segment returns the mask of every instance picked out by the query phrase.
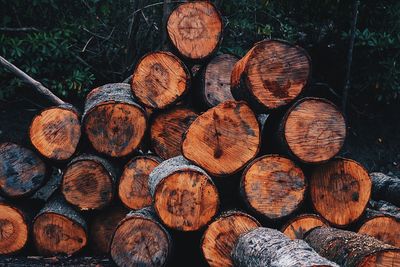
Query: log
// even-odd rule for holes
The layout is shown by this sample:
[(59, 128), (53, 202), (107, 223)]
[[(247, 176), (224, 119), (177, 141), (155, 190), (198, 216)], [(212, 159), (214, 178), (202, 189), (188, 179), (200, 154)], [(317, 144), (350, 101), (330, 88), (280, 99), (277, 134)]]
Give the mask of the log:
[(201, 228), (210, 222), (217, 212), (219, 204), (219, 197), (217, 189), (210, 177), (204, 170), (192, 164), (181, 156), (166, 160), (159, 165), (150, 173), (149, 180), (149, 187), (153, 201), (155, 210), (163, 223), (170, 228), (176, 229), (182, 231), (194, 231)]
[(304, 88), (306, 87), (311, 76), (311, 60), (307, 52), (298, 46), (279, 40), (265, 40), (255, 44), (252, 49), (249, 50), (245, 56), (234, 65), (231, 78), (231, 90), (233, 97), (237, 100), (244, 100), (249, 103), (252, 108), (258, 112), (262, 112), (275, 109), (288, 104), (301, 94)]
[(306, 266), (333, 266), (338, 267), (338, 265), (318, 255), (307, 243), (302, 240), (291, 240), (282, 233), (274, 229), (259, 227), (240, 236), (233, 249), (232, 256), (234, 266), (241, 267), (260, 267), (264, 266), (279, 267)]
[(69, 104), (63, 104), (65, 105), (56, 106), (45, 109), (35, 116), (30, 126), (29, 133), (29, 137), (32, 144), (40, 154), (49, 159), (56, 160), (68, 160), (75, 152), (81, 136), (80, 116), (77, 110)]
[(123, 218), (127, 215), (128, 211), (124, 208), (120, 206), (111, 206), (104, 210), (103, 210), (96, 214), (94, 216), (89, 227), (90, 239), (89, 244), (92, 252), (96, 254), (110, 254), (110, 248), (113, 235), (118, 225)]
[(7, 255), (16, 254), (25, 248), (28, 242), (29, 237), (30, 223), (29, 219), (26, 215), (26, 213), (16, 206), (0, 198), (0, 255)]
[(70, 257), (65, 256), (63, 257), (58, 256), (58, 257), (29, 256), (15, 256), (13, 257), (0, 257), (0, 266), (27, 267), (25, 266), (34, 267), (52, 266), (73, 267), (115, 267), (115, 264), (112, 263), (112, 260), (107, 257), (92, 257), (88, 256)]
[(153, 119), (151, 123), (150, 130), (151, 146), (156, 154), (165, 159), (171, 158), (177, 156), (181, 154), (181, 150), (183, 135), (189, 127), (192, 122), (198, 117), (197, 113), (191, 109), (184, 107), (175, 107), (167, 111), (156, 114)]
[(135, 210), (143, 208), (148, 206), (152, 204), (152, 201), (148, 186), (149, 175), (152, 171), (162, 160), (156, 156), (148, 155), (144, 155), (142, 156), (138, 156), (129, 161), (125, 166), (122, 174), (119, 181), (118, 192), (119, 197), (122, 202), (127, 208)]
[(236, 56), (229, 54), (222, 54), (213, 58), (200, 72), (197, 76), (199, 81), (199, 87), (197, 91), (199, 98), (196, 99), (201, 101), (206, 108), (211, 108), (225, 101), (230, 100), (234, 100), (230, 88), (230, 80), (233, 67), (238, 60)]
[(106, 160), (95, 155), (83, 154), (73, 159), (66, 168), (62, 180), (61, 191), (64, 196), (66, 201), (81, 210), (96, 210), (101, 209), (107, 205), (112, 201), (114, 194), (116, 175), (112, 165)]
[(50, 177), (45, 184), (34, 193), (29, 199), (31, 200), (38, 201), (42, 204), (46, 203), (55, 193), (60, 187), (61, 185), (63, 172), (60, 169), (53, 167), (51, 172)]
[(384, 213), (388, 213), (391, 214), (396, 217), (400, 217), (400, 208), (391, 204), (391, 203), (382, 200), (376, 201), (371, 199), (369, 202), (370, 208), (377, 211)]
[(293, 162), (289, 159), (279, 155), (266, 155), (256, 159), (249, 164), (243, 172), (240, 187), (243, 198), (248, 206), (255, 211), (270, 220), (274, 220), (281, 219), (290, 215), (299, 209), (305, 198), (306, 186), (306, 179), (301, 169)]
[(288, 221), (284, 227), (282, 227), (281, 232), (282, 232), (287, 236), (293, 240), (296, 239), (303, 239), (305, 234), (310, 230), (316, 227), (323, 226), (328, 226), (328, 224), (324, 219), (319, 216), (315, 214), (302, 214), (300, 215), (295, 217)]
[(83, 217), (75, 210), (59, 195), (51, 199), (36, 216), (33, 222), (33, 240), (37, 250), (40, 255), (51, 256), (60, 254), (71, 255), (76, 253), (86, 246), (87, 242), (87, 226)]
[(155, 109), (163, 109), (175, 103), (180, 99), (188, 92), (190, 84), (190, 72), (180, 59), (171, 53), (159, 51), (157, 52), (151, 52), (140, 59), (135, 69), (132, 77), (131, 88), (133, 94), (137, 99), (141, 103), (147, 107)]
[(113, 237), (111, 247), (111, 256), (114, 262), (120, 267), (143, 266), (165, 266), (168, 259), (171, 253), (172, 243), (170, 235), (157, 219), (153, 209), (150, 206), (137, 211), (129, 213), (121, 222), (118, 226)]
[(328, 161), (339, 153), (344, 143), (346, 135), (346, 125), (344, 117), (338, 108), (332, 103), (327, 100), (319, 98), (311, 98), (307, 97), (299, 100), (286, 112), (280, 124), (279, 135), (283, 146), (289, 155), (293, 156), (298, 160), (304, 163), (316, 164)]
[(138, 104), (134, 100), (131, 93), (129, 84), (119, 83), (109, 84), (93, 89), (87, 96), (85, 104), (85, 109), (82, 122), (83, 128), (90, 142), (96, 151), (112, 157), (121, 157), (132, 153), (140, 145), (145, 133), (147, 125), (147, 118), (145, 110)]
[(383, 267), (396, 266), (400, 266), (400, 248), (395, 248), (367, 235), (363, 235), (348, 231), (325, 227), (317, 227), (308, 232), (304, 240), (316, 251), (322, 256), (337, 263), (341, 266), (351, 267), (356, 266), (378, 266)]
[(260, 137), (259, 126), (255, 115), (248, 105), (244, 102), (226, 101), (200, 115), (189, 127), (184, 136), (182, 144), (182, 152), (183, 156), (206, 170), (209, 173), (215, 176), (225, 176), (233, 174), (239, 171), (257, 155), (260, 147)]
[(167, 33), (172, 44), (176, 49), (178, 53), (185, 58), (192, 61), (198, 61), (203, 60), (213, 55), (217, 51), (222, 35), (223, 25), (222, 18), (215, 6), (211, 2), (205, 1), (184, 3), (176, 7), (171, 13), (167, 22)]
[(343, 158), (337, 158), (329, 162), (321, 165), (314, 169), (309, 181), (311, 200), (315, 210), (331, 224), (340, 227), (344, 227), (358, 220), (365, 210), (369, 200), (371, 192), (371, 180), (367, 172), (364, 167), (355, 161)]
[(19, 198), (31, 195), (38, 189), (40, 188), (45, 181), (46, 177), (46, 167), (43, 161), (32, 151), (19, 145), (12, 143), (2, 143), (0, 146), (0, 193), (6, 197), (13, 198)]
[(231, 259), (231, 253), (234, 245), (241, 234), (261, 226), (259, 222), (254, 218), (247, 214), (239, 211), (235, 211), (231, 210), (222, 214), (214, 221), (210, 224), (204, 233), (201, 242), (201, 248), (204, 256), (210, 267), (227, 266), (233, 266), (233, 263)]
[(399, 199), (400, 191), (400, 180), (398, 177), (394, 177), (383, 174), (383, 173), (374, 172), (370, 174), (372, 181), (372, 198), (375, 200), (384, 200), (393, 204), (400, 207), (400, 197)]

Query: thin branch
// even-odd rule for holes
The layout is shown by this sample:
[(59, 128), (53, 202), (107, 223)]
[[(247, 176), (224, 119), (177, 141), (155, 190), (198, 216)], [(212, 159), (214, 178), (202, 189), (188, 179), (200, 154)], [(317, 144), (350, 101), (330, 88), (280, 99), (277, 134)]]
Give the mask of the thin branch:
[(347, 57), (346, 73), (345, 80), (345, 85), (343, 90), (342, 101), (342, 106), (343, 112), (345, 115), (347, 102), (348, 94), (351, 85), (350, 80), (351, 72), (351, 68), (353, 56), (353, 51), (355, 39), (356, 28), (358, 15), (358, 11), (360, 3), (360, 0), (354, 0), (353, 13), (353, 19), (351, 23), (351, 30), (349, 43), (349, 47)]
[[(134, 12), (133, 13), (131, 16), (135, 15), (136, 13), (140, 12), (145, 9), (156, 6), (163, 5), (164, 5), (164, 2), (159, 2), (151, 4), (150, 4), (143, 7), (144, 8), (139, 9)], [(180, 3), (184, 3), (188, 1), (170, 1), (169, 4)]]
[(0, 27), (0, 31), (5, 32), (39, 32), (39, 30), (37, 28), (33, 27), (24, 27), (18, 28), (4, 27)]
[(37, 91), (45, 97), (52, 102), (57, 105), (61, 105), (66, 103), (63, 101), (51, 92), (48, 88), (44, 87), (41, 83), (35, 80), (17, 67), (2, 57), (0, 55), (0, 64), (6, 68), (8, 70), (18, 77), (24, 82), (32, 86)]

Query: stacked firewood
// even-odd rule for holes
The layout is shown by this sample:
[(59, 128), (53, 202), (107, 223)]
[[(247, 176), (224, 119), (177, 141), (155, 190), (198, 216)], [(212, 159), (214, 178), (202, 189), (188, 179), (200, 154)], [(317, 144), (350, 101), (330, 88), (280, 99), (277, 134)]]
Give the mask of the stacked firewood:
[[(32, 121), (29, 132), (32, 148), (26, 148), (14, 143), (0, 144), (0, 252), (4, 255), (32, 252), (47, 256), (76, 254), (83, 250), (85, 255), (108, 254), (118, 266), (166, 266), (171, 258), (183, 257), (185, 244), (196, 249), (211, 266), (400, 266), (400, 209), (400, 180), (378, 173), (369, 174), (363, 166), (354, 160), (337, 157), (345, 141), (347, 127), (344, 116), (334, 102), (311, 94), (311, 60), (305, 49), (281, 40), (266, 40), (256, 43), (241, 60), (234, 55), (217, 53), (222, 36), (223, 22), (217, 9), (209, 1), (180, 3), (171, 13), (166, 25), (171, 44), (171, 52), (159, 51), (148, 53), (138, 62), (129, 82), (108, 84), (95, 88), (87, 95), (83, 112), (68, 104), (57, 100), (57, 105), (41, 111)], [(185, 266), (196, 266), (200, 264), (193, 259)]]

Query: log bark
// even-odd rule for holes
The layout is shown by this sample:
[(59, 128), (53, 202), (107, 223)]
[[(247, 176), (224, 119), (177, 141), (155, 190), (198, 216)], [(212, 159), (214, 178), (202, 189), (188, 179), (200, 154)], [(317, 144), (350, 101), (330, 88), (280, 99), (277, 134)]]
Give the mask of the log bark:
[(307, 97), (296, 102), (285, 114), (280, 124), (278, 132), (279, 138), (282, 145), (289, 155), (304, 163), (316, 164), (328, 161), (339, 153), (344, 143), (346, 135), (346, 122), (341, 112), (334, 104), (327, 100), (319, 98), (311, 98)]
[(303, 239), (305, 234), (310, 230), (316, 227), (324, 226), (328, 226), (328, 223), (321, 217), (315, 214), (302, 214), (295, 217), (288, 221), (284, 227), (282, 227), (281, 232), (282, 232), (287, 236), (293, 240), (296, 239)]
[(192, 2), (184, 3), (175, 8), (170, 15), (167, 22), (167, 31), (170, 41), (179, 53), (185, 58), (192, 61), (198, 61), (203, 60), (211, 56), (217, 51), (222, 35), (223, 25), (222, 18), (215, 6), (211, 2), (205, 1)]
[(217, 189), (210, 177), (204, 170), (192, 164), (180, 155), (165, 161), (156, 167), (151, 173), (149, 177), (149, 187), (153, 200), (155, 210), (163, 223), (171, 228), (183, 231), (194, 231), (201, 228), (210, 222), (217, 212), (219, 204), (219, 198)]
[(0, 146), (0, 191), (1, 195), (11, 198), (19, 198), (31, 195), (42, 186), (46, 178), (46, 167), (43, 161), (35, 153), (28, 149), (13, 143), (2, 143)]
[(289, 216), (299, 209), (305, 198), (306, 186), (306, 179), (301, 169), (293, 162), (289, 159), (279, 155), (266, 155), (256, 159), (249, 164), (243, 172), (240, 186), (243, 198), (249, 207), (258, 213), (271, 220), (277, 220)]
[(94, 155), (84, 154), (73, 159), (68, 165), (63, 175), (61, 191), (65, 198), (65, 200), (80, 210), (92, 210), (101, 209), (107, 205), (112, 201), (114, 194), (116, 175), (113, 166), (106, 160)]
[(154, 152), (162, 158), (167, 159), (177, 156), (181, 154), (181, 150), (183, 135), (189, 127), (194, 120), (198, 117), (197, 113), (191, 109), (184, 107), (176, 107), (161, 113), (156, 114), (151, 122), (150, 130), (151, 146)]
[(144, 136), (147, 126), (147, 118), (145, 110), (135, 102), (131, 94), (129, 85), (122, 83), (117, 83), (113, 84), (108, 84), (92, 90), (87, 96), (85, 104), (85, 111), (83, 115), (83, 128), (90, 142), (96, 151), (112, 157), (121, 157), (132, 153), (140, 144)]
[(204, 233), (201, 242), (201, 248), (204, 256), (210, 267), (227, 266), (233, 266), (233, 263), (231, 259), (231, 253), (235, 243), (240, 235), (260, 226), (260, 224), (256, 219), (245, 213), (238, 211), (231, 210), (222, 214), (214, 221), (210, 224)]
[(29, 199), (32, 200), (38, 201), (42, 204), (46, 203), (55, 193), (60, 187), (61, 185), (63, 172), (59, 169), (53, 167), (51, 172), (50, 177), (43, 186), (34, 193)]
[(33, 224), (33, 240), (37, 250), (40, 255), (51, 256), (61, 254), (71, 255), (76, 253), (86, 246), (87, 242), (87, 226), (83, 217), (74, 209), (60, 196), (54, 196), (44, 207), (35, 218)]
[(148, 184), (149, 176), (152, 171), (162, 160), (156, 156), (148, 155), (144, 155), (142, 156), (138, 156), (129, 161), (125, 166), (122, 174), (119, 181), (118, 192), (119, 197), (122, 202), (127, 208), (135, 210), (143, 208), (148, 206), (152, 204), (152, 199), (149, 190)]
[(12, 257), (0, 257), (0, 266), (4, 266), (25, 267), (27, 266), (32, 267), (55, 266), (72, 267), (86, 267), (90, 266), (103, 267), (115, 267), (115, 264), (112, 263), (112, 260), (107, 257), (90, 257), (86, 256), (74, 257), (54, 257), (32, 256), (16, 256)]
[(375, 200), (383, 200), (391, 203), (397, 206), (400, 206), (400, 180), (398, 177), (394, 177), (383, 174), (383, 173), (374, 172), (370, 174), (372, 181), (372, 198)]
[(232, 258), (236, 267), (256, 267), (269, 266), (273, 267), (310, 266), (333, 266), (338, 267), (338, 265), (318, 255), (307, 243), (302, 240), (291, 240), (282, 233), (273, 229), (259, 227), (240, 236), (234, 247), (232, 254)]
[(134, 96), (145, 106), (154, 109), (164, 109), (180, 100), (188, 91), (190, 86), (190, 72), (180, 59), (171, 53), (159, 51), (157, 52), (151, 52), (140, 59), (133, 73), (131, 84), (131, 89)]
[(113, 237), (111, 247), (111, 256), (114, 262), (120, 267), (143, 266), (165, 266), (168, 259), (171, 253), (172, 247), (172, 243), (170, 235), (157, 219), (153, 209), (150, 206), (137, 211), (129, 213), (121, 222), (118, 226)]
[(391, 214), (396, 217), (400, 217), (400, 208), (391, 204), (391, 203), (382, 200), (376, 201), (371, 199), (369, 202), (370, 208), (377, 211), (384, 213), (388, 213)]
[(371, 180), (367, 172), (363, 166), (353, 160), (341, 158), (337, 158), (329, 162), (315, 168), (310, 178), (310, 193), (312, 203), (316, 211), (330, 223), (335, 226), (344, 227), (358, 220), (365, 210), (370, 198), (371, 190)]
[(258, 112), (263, 112), (285, 106), (298, 97), (307, 85), (311, 75), (311, 59), (305, 50), (299, 47), (280, 40), (265, 40), (258, 43), (240, 60), (235, 65), (232, 72), (231, 81), (231, 88), (232, 94), (236, 100), (244, 100), (248, 102), (252, 108)]
[(225, 176), (233, 174), (239, 171), (257, 155), (260, 147), (260, 135), (258, 122), (253, 112), (245, 102), (226, 101), (200, 115), (190, 126), (184, 136), (182, 146), (182, 154), (188, 159), (201, 167), (214, 176)]
[(341, 266), (346, 266), (350, 267), (357, 266), (400, 266), (400, 249), (386, 244), (374, 238), (367, 235), (363, 235), (348, 231), (324, 227), (318, 227), (310, 231), (305, 238), (306, 242), (322, 256), (337, 263)]
[(40, 154), (47, 158), (54, 160), (67, 160), (75, 153), (81, 136), (80, 116), (77, 110), (72, 106), (68, 104), (63, 104), (63, 105), (51, 107), (43, 110), (36, 116), (34, 118), (30, 126), (29, 133), (30, 141)]

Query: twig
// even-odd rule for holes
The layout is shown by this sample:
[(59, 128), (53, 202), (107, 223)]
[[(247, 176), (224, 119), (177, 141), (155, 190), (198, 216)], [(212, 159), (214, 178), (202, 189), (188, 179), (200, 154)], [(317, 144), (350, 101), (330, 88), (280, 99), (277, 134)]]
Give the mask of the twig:
[(88, 40), (85, 45), (81, 51), (81, 52), (85, 52), (86, 49), (91, 40), (95, 37), (91, 36)]
[(0, 64), (22, 80), (24, 82), (30, 85), (34, 88), (41, 94), (56, 105), (61, 105), (66, 103), (63, 101), (51, 92), (48, 88), (44, 87), (41, 83), (35, 80), (17, 67), (2, 57), (0, 55)]
[(342, 105), (343, 113), (346, 114), (346, 109), (348, 94), (351, 85), (350, 82), (351, 68), (353, 55), (353, 51), (355, 39), (355, 35), (357, 22), (358, 14), (358, 9), (360, 4), (360, 0), (354, 0), (353, 13), (353, 19), (351, 23), (351, 30), (349, 43), (349, 47), (347, 57), (346, 73), (345, 80), (345, 85), (343, 90), (342, 101)]
[[(158, 2), (156, 3), (150, 4), (146, 6), (142, 7), (144, 8), (139, 9), (134, 12), (133, 12), (131, 16), (133, 16), (137, 13), (140, 12), (145, 9), (156, 6), (161, 5), (165, 4), (163, 3), (165, 2)], [(170, 1), (169, 4), (178, 3), (184, 3), (188, 1)]]
[(39, 30), (37, 28), (33, 27), (24, 27), (18, 28), (4, 27), (0, 27), (0, 31), (5, 32), (39, 32)]

